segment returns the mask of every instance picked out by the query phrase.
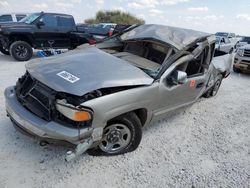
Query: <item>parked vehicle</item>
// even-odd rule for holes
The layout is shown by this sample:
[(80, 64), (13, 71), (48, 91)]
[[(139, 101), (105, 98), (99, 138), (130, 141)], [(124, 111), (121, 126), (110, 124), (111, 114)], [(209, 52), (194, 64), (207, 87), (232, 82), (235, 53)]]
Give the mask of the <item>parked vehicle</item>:
[(29, 14), (19, 13), (14, 13), (10, 14), (4, 14), (0, 15), (0, 23), (11, 22), (17, 22), (19, 21), (28, 15)]
[(250, 44), (246, 44), (246, 45), (239, 47), (235, 56), (234, 61), (233, 68), (234, 72), (238, 73), (242, 72), (246, 72), (250, 73)]
[(224, 37), (218, 37), (217, 35), (216, 40), (216, 49), (219, 49), (217, 50), (222, 51), (226, 53), (231, 53), (229, 54), (233, 53), (235, 45), (235, 43), (232, 43), (228, 38)]
[(99, 41), (103, 40), (104, 38), (112, 36), (114, 29), (116, 25), (117, 24), (111, 23), (98, 23), (100, 24), (89, 25), (83, 24), (79, 25), (79, 29), (82, 31), (84, 31), (93, 35), (94, 38)]
[(117, 24), (114, 28), (112, 35), (113, 33), (113, 35), (119, 33), (120, 33), (132, 26), (133, 25), (123, 24)]
[(240, 47), (245, 45), (250, 44), (250, 37), (243, 37), (242, 40), (240, 40), (237, 44), (236, 48), (238, 49)]
[(87, 43), (95, 43), (93, 36), (87, 33), (78, 31), (78, 29), (75, 24), (74, 18), (70, 15), (53, 13), (46, 13), (43, 12), (39, 13), (35, 13), (28, 16), (16, 23), (12, 23), (0, 24), (0, 50), (2, 53), (7, 55), (11, 54), (12, 57), (19, 61), (27, 61), (32, 57), (33, 53), (33, 49), (45, 49), (49, 48), (58, 49), (73, 49), (82, 44)]
[(235, 33), (225, 32), (217, 32), (215, 35), (217, 36), (215, 37), (226, 38), (229, 40), (230, 40), (231, 43), (234, 44), (234, 48), (236, 49), (237, 45), (242, 38), (241, 37), (237, 37)]
[(225, 32), (218, 32), (214, 35), (221, 37), (234, 38), (236, 38), (236, 34), (235, 33)]
[(66, 160), (72, 160), (87, 150), (94, 155), (117, 155), (135, 150), (140, 143), (142, 136), (142, 128), (146, 126), (152, 121), (163, 116), (170, 111), (192, 104), (202, 96), (211, 97), (216, 95), (223, 79), (229, 75), (232, 62), (232, 55), (222, 56), (222, 63), (220, 57), (216, 57), (216, 62), (212, 62), (215, 48), (215, 39), (214, 35), (196, 31), (158, 25), (143, 25), (121, 35), (117, 35), (95, 46), (83, 45), (71, 52), (44, 60), (34, 60), (26, 65), (27, 73), (20, 78), (15, 86), (10, 87), (5, 90), (6, 108), (8, 115), (16, 127), (43, 140), (52, 139), (66, 141), (77, 146), (75, 150), (67, 153)]

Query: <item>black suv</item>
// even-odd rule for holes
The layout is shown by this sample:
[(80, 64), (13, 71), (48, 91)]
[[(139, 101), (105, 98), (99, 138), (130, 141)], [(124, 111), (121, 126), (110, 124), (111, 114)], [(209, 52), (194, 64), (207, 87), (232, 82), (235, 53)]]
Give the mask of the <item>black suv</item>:
[(73, 49), (82, 44), (87, 43), (91, 44), (95, 43), (95, 39), (89, 34), (85, 32), (79, 30), (76, 26), (74, 19), (71, 15), (52, 13), (46, 13), (42, 12), (32, 14), (26, 17), (19, 22), (13, 23), (4, 23), (0, 24), (0, 51), (6, 55), (10, 55), (14, 58), (19, 61), (27, 61), (32, 57), (33, 53), (33, 49), (46, 49), (50, 48), (57, 49)]

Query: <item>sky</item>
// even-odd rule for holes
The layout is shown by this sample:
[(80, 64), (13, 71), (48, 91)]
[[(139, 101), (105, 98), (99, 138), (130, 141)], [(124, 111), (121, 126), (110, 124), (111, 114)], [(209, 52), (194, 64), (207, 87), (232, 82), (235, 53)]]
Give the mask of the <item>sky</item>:
[(0, 13), (16, 12), (27, 13), (42, 11), (72, 14), (75, 18), (76, 22), (84, 22), (85, 19), (93, 17), (98, 10), (119, 10), (130, 13), (145, 20), (149, 24), (160, 24), (193, 29), (210, 33), (214, 33), (218, 31), (231, 32), (242, 35), (250, 35), (250, 0), (171, 0), (41, 0), (0, 0)]

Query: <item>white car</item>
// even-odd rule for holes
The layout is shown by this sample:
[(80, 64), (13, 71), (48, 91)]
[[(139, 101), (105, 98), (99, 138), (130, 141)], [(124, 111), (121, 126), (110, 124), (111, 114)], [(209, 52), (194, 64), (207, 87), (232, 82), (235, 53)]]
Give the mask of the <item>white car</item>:
[(217, 35), (216, 40), (216, 49), (220, 51), (224, 51), (223, 52), (231, 54), (234, 51), (235, 47), (235, 43), (234, 43), (231, 41), (226, 37), (218, 37)]
[(243, 46), (250, 44), (250, 37), (243, 37), (242, 40), (239, 41), (236, 46), (237, 49)]
[(223, 32), (218, 32), (214, 35), (216, 35), (216, 37), (224, 37), (229, 39), (232, 43), (236, 44), (242, 39), (239, 37), (237, 37), (235, 33)]
[(27, 14), (21, 13), (16, 13), (18, 14), (12, 13), (14, 14), (4, 14), (0, 15), (0, 23), (9, 22), (17, 22), (21, 20), (22, 19), (27, 16)]

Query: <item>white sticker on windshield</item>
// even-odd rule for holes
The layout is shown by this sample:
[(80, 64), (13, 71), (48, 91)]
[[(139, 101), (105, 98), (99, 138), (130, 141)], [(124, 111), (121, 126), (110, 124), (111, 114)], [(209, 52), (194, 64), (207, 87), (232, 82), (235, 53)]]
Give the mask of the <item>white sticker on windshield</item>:
[(80, 80), (81, 79), (73, 75), (72, 74), (65, 71), (63, 71), (58, 73), (57, 74), (57, 75), (66, 80), (72, 83), (74, 83)]

